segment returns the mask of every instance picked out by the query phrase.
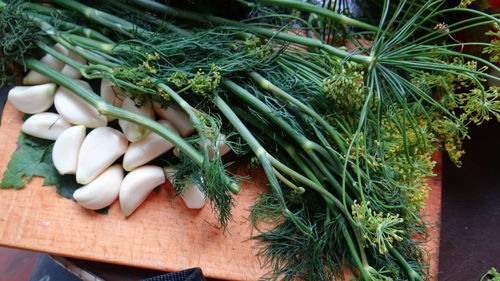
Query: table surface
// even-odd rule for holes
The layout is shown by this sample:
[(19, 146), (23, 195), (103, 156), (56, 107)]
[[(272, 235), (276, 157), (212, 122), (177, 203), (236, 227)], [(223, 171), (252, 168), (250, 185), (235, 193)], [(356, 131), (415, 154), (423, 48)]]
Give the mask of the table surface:
[[(248, 238), (254, 233), (248, 221), (249, 208), (259, 193), (264, 190), (265, 182), (264, 176), (259, 169), (251, 170), (241, 168), (238, 173), (249, 173), (252, 178), (252, 183), (241, 183), (242, 190), (237, 197), (233, 220), (229, 225), (225, 233), (216, 227), (216, 220), (209, 205), (200, 210), (188, 210), (180, 198), (173, 199), (173, 190), (167, 183), (157, 192), (153, 192), (139, 209), (129, 218), (123, 217), (116, 202), (110, 207), (108, 215), (102, 215), (82, 208), (70, 200), (57, 196), (53, 186), (42, 186), (42, 178), (34, 177), (25, 188), (18, 190), (9, 189), (0, 191), (0, 245), (25, 249), (70, 257), (165, 271), (176, 271), (191, 267), (201, 267), (206, 277), (233, 280), (256, 280), (266, 272), (260, 265), (256, 256), (255, 241)], [(430, 241), (424, 246), (430, 250), (431, 264), (431, 272), (437, 272), (439, 227), (441, 204), (441, 178), (437, 176), (429, 181), (432, 188), (424, 214), (426, 221), (434, 225), (430, 230)], [(22, 114), (7, 103), (4, 112), (0, 129), (0, 176), (4, 172), (11, 154), (16, 148)], [(440, 174), (440, 164), (436, 172)]]

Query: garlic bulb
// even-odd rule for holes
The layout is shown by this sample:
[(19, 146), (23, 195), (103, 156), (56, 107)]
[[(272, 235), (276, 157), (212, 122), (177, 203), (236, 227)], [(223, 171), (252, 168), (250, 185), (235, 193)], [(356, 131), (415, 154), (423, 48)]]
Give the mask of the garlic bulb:
[(60, 134), (70, 127), (72, 126), (59, 115), (55, 113), (47, 112), (39, 113), (33, 115), (26, 120), (21, 127), (21, 131), (27, 134), (40, 138), (52, 140), (56, 140)]
[(124, 174), (123, 170), (120, 164), (115, 164), (107, 169), (90, 183), (84, 186), (79, 188), (73, 193), (73, 197), (79, 204), (85, 208), (93, 210), (101, 209), (108, 206), (114, 202), (118, 197)]
[[(49, 78), (31, 69), (25, 77), (24, 76), (23, 83), (25, 85), (31, 85), (42, 84), (52, 82)], [(47, 54), (39, 60), (44, 63), (50, 67), (58, 71), (61, 71), (65, 65), (63, 62), (57, 59), (49, 54)], [(52, 48), (63, 55), (68, 55), (70, 50), (58, 43)]]
[[(146, 128), (142, 126), (129, 121), (119, 120), (119, 124), (124, 134), (130, 142), (135, 142), (140, 140), (146, 136), (150, 131)], [(154, 112), (151, 103), (148, 102), (139, 107), (135, 103), (131, 98), (125, 97), (121, 107), (126, 110), (136, 113), (140, 114), (154, 120)]]
[[(140, 166), (145, 164), (150, 161), (173, 148), (174, 145), (162, 137), (152, 132), (141, 140), (130, 144), (124, 156), (123, 161), (123, 166), (126, 171), (132, 170)], [(161, 124), (167, 128), (177, 133), (176, 129), (169, 122), (165, 120), (156, 121)]]
[(81, 125), (77, 125), (79, 126), (74, 126), (67, 129), (56, 139), (52, 152), (52, 157), (54, 166), (61, 175), (68, 174), (75, 174), (77, 169), (78, 157), (82, 143), (85, 137), (86, 133), (86, 128)]
[(11, 104), (16, 108), (21, 111), (25, 113), (31, 114), (43, 112), (48, 109), (52, 106), (57, 85), (53, 83), (48, 83), (40, 85), (32, 86), (17, 86), (11, 89), (8, 94), (8, 99)]
[(195, 129), (192, 124), (188, 114), (181, 109), (175, 106), (170, 106), (166, 108), (162, 108), (160, 104), (154, 102), (153, 106), (155, 111), (157, 115), (166, 120), (172, 123), (182, 137), (186, 137), (189, 136), (195, 132)]
[(122, 212), (125, 216), (131, 215), (147, 197), (154, 188), (164, 183), (165, 181), (165, 177), (163, 169), (159, 167), (150, 165), (146, 165), (136, 169), (127, 174), (123, 180), (119, 194), (119, 199)]
[(85, 138), (80, 149), (76, 174), (76, 181), (81, 184), (88, 184), (120, 157), (125, 153), (128, 143), (126, 139), (122, 133), (110, 127), (100, 127), (91, 131)]
[[(61, 116), (72, 124), (83, 125), (88, 128), (93, 128), (106, 126), (107, 122), (106, 116), (99, 113), (98, 110), (81, 98), (66, 88), (60, 87), (55, 94), (54, 103), (57, 111)], [(89, 84), (86, 81), (76, 80), (86, 88), (91, 89)]]

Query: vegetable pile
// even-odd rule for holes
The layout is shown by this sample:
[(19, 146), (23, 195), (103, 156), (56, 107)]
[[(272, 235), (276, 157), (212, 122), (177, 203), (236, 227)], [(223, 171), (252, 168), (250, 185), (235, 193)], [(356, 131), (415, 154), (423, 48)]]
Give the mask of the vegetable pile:
[[(460, 42), (452, 34), (483, 26), (489, 29), (488, 35), (498, 36), (498, 16), (463, 7), (469, 2), (447, 8), (447, 1), (424, 1), (325, 1), (323, 7), (293, 0), (231, 1), (231, 11), (242, 13), (227, 15), (222, 7), (200, 1), (170, 5), (150, 0), (106, 1), (51, 0), (44, 5), (27, 1), (0, 1), (0, 76), (4, 84), (14, 77), (13, 65), (28, 70), (22, 85), (10, 90), (9, 101), (19, 110), (31, 115), (22, 126), (21, 149), (14, 153), (0, 187), (22, 187), (25, 174), (16, 169), (29, 153), (22, 150), (42, 146), (48, 150), (57, 173), (42, 169), (30, 173), (45, 176), (47, 184), (67, 185), (76, 190), (69, 196), (86, 208), (97, 210), (108, 206), (118, 198), (124, 216), (130, 215), (156, 186), (168, 179), (190, 208), (201, 208), (208, 199), (223, 229), (232, 220), (231, 211), (239, 189), (238, 182), (244, 180), (231, 172), (230, 164), (221, 157), (229, 151), (246, 158), (249, 165), (262, 167), (269, 182), (269, 191), (261, 195), (252, 208), (251, 221), (259, 232), (256, 236), (262, 260), (271, 270), (263, 280), (341, 280), (346, 266), (361, 280), (425, 280), (428, 276), (425, 254), (411, 236), (416, 233), (425, 234), (425, 225), (420, 215), (429, 188), (426, 183), (434, 165), (430, 154), (443, 147), (458, 166), (468, 125), (500, 118), (498, 78), (488, 71), (498, 71), (498, 42)], [(464, 48), (480, 48), (475, 52), (463, 52)], [(73, 174), (78, 187), (66, 174)], [(462, 18), (458, 21), (442, 23), (452, 18)]]

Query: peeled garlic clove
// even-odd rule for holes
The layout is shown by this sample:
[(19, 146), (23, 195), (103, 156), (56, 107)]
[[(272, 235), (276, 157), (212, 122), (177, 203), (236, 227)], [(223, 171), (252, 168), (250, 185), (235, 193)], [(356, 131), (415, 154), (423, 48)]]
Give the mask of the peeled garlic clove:
[[(24, 76), (23, 83), (25, 85), (29, 85), (42, 84), (51, 82), (51, 79), (31, 69), (25, 77)], [(58, 71), (61, 71), (65, 65), (65, 63), (57, 59), (49, 54), (47, 54), (40, 59), (41, 62)], [(69, 50), (61, 44), (57, 43), (53, 48), (55, 50), (60, 53), (64, 55), (69, 55)]]
[[(119, 120), (119, 124), (124, 134), (130, 142), (135, 142), (140, 140), (146, 136), (150, 132), (147, 128), (129, 121)], [(154, 112), (151, 103), (148, 102), (139, 107), (135, 103), (131, 98), (125, 97), (122, 104), (121, 108), (136, 113), (140, 114), (154, 120)]]
[(150, 165), (146, 165), (136, 169), (127, 174), (123, 180), (119, 194), (119, 199), (122, 212), (125, 216), (130, 216), (147, 197), (154, 188), (165, 182), (165, 177), (163, 169), (159, 167)]
[(181, 195), (181, 196), (187, 207), (191, 209), (198, 209), (202, 208), (205, 204), (206, 200), (206, 196), (205, 195), (200, 189), (198, 185), (199, 184), (191, 184)]
[(34, 136), (40, 138), (52, 140), (56, 140), (60, 134), (70, 127), (72, 126), (59, 115), (55, 113), (47, 112), (39, 113), (33, 115), (26, 120), (21, 127), (21, 131), (29, 135)]
[(162, 108), (160, 104), (154, 102), (153, 106), (156, 113), (159, 116), (163, 119), (167, 120), (172, 123), (182, 137), (186, 137), (189, 136), (195, 132), (195, 129), (192, 124), (188, 114), (181, 109), (175, 106), (170, 106), (166, 108)]
[[(66, 120), (73, 124), (82, 125), (88, 128), (93, 128), (106, 126), (107, 122), (106, 116), (99, 113), (96, 108), (95, 108), (84, 100), (66, 88), (60, 86), (55, 95), (54, 104), (58, 113)], [(91, 89), (88, 83), (80, 80), (76, 80), (84, 86)]]
[[(61, 73), (70, 77), (74, 79), (79, 79), (83, 76), (82, 75), (80, 71), (74, 68), (69, 65), (64, 65), (64, 66), (61, 71)], [(82, 65), (86, 65), (87, 61), (82, 57), (74, 52), (68, 51), (68, 57), (72, 59), (77, 62), (81, 63)]]
[(8, 94), (8, 99), (11, 104), (16, 108), (21, 111), (25, 113), (31, 114), (43, 112), (52, 106), (54, 99), (54, 95), (57, 88), (57, 85), (53, 83), (48, 83), (40, 85), (32, 86), (17, 86), (11, 89)]
[[(145, 164), (150, 161), (173, 148), (174, 145), (162, 137), (152, 132), (141, 140), (130, 144), (124, 156), (123, 161), (123, 166), (126, 171), (132, 170), (140, 166)], [(161, 124), (167, 128), (177, 133), (177, 131), (168, 121), (164, 120), (156, 121)]]
[(81, 125), (71, 127), (65, 130), (56, 140), (53, 147), (52, 154), (53, 163), (58, 172), (62, 175), (67, 174), (75, 174), (77, 169), (78, 157), (81, 146), (86, 134), (86, 128)]
[(73, 198), (82, 206), (87, 209), (96, 210), (106, 207), (112, 204), (118, 197), (124, 174), (123, 170), (120, 164), (115, 164), (107, 169), (90, 183), (77, 189), (73, 194)]
[(84, 140), (80, 149), (76, 174), (76, 181), (81, 184), (88, 184), (120, 157), (120, 156), (124, 154), (127, 148), (128, 142), (122, 133), (110, 127), (100, 127), (91, 131)]

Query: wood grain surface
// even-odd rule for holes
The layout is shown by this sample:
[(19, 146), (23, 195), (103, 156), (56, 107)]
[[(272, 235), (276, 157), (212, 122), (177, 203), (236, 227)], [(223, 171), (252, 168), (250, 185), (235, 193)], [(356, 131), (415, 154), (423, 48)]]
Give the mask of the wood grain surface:
[[(74, 202), (56, 195), (54, 186), (42, 186), (42, 178), (34, 177), (25, 188), (18, 190), (10, 189), (0, 190), (0, 245), (37, 251), (64, 256), (166, 271), (176, 271), (192, 267), (201, 267), (206, 277), (233, 280), (255, 280), (265, 273), (266, 269), (261, 268), (256, 257), (255, 241), (248, 239), (253, 234), (248, 219), (250, 206), (258, 194), (264, 190), (265, 180), (260, 170), (240, 171), (251, 174), (253, 183), (241, 183), (242, 190), (237, 197), (233, 220), (229, 225), (225, 233), (218, 229), (212, 210), (208, 205), (198, 211), (187, 209), (180, 198), (173, 199), (171, 186), (167, 183), (157, 192), (153, 192), (132, 216), (126, 218), (121, 215), (117, 201), (110, 207), (108, 215), (102, 215), (82, 208)], [(3, 175), (11, 154), (16, 148), (22, 114), (7, 103), (4, 112), (0, 129), (0, 175)], [(440, 210), (441, 179), (438, 177), (429, 181), (433, 187), (426, 212), (426, 220), (438, 226)], [(432, 272), (437, 272), (438, 245), (439, 229), (433, 228), (427, 246), (431, 251)]]

